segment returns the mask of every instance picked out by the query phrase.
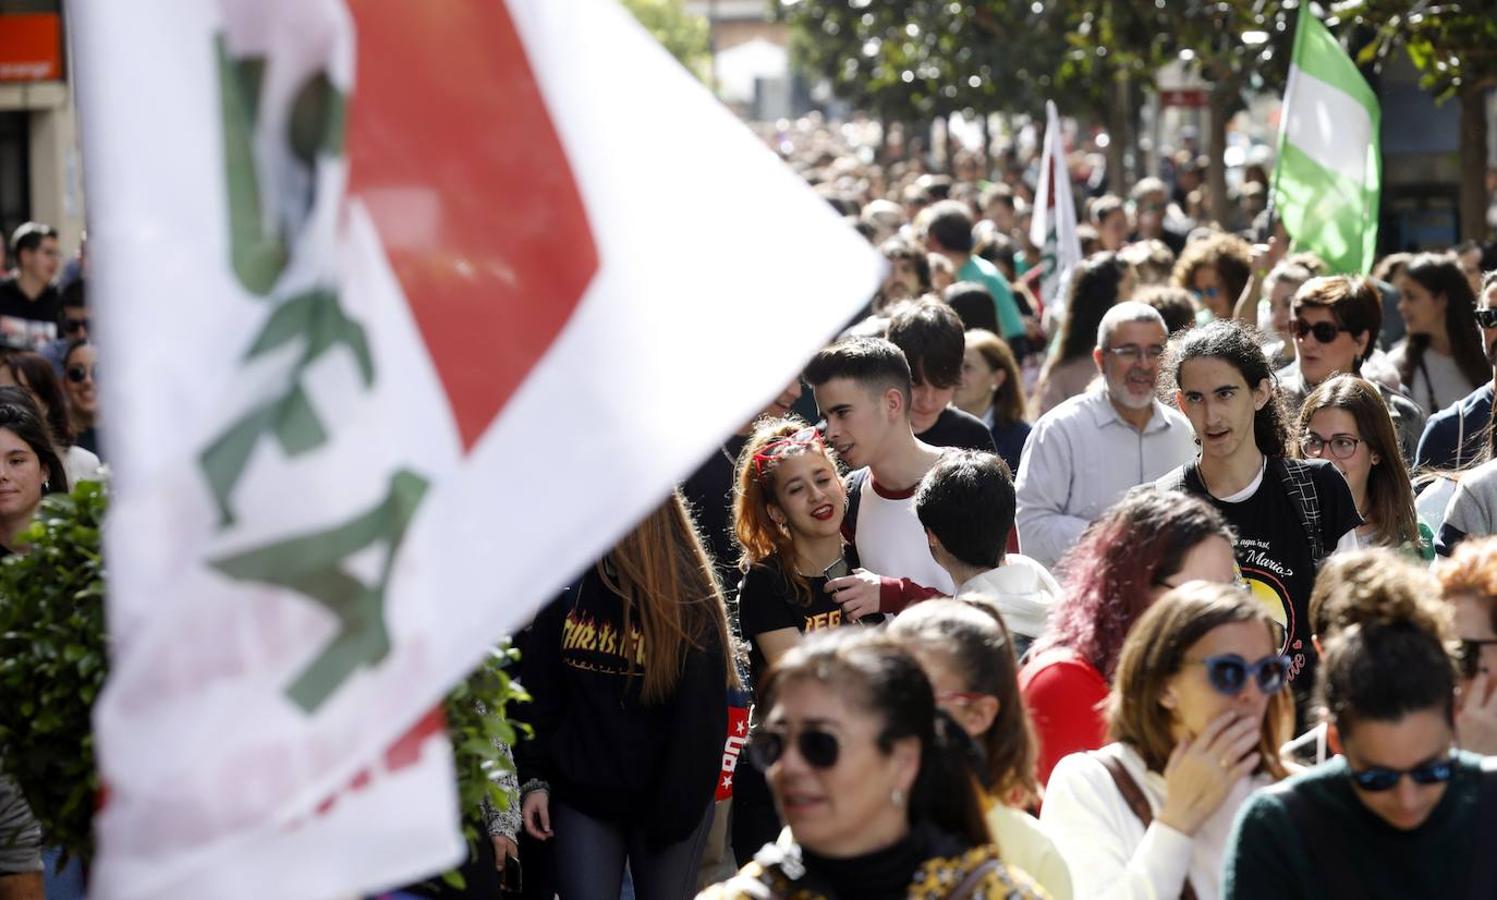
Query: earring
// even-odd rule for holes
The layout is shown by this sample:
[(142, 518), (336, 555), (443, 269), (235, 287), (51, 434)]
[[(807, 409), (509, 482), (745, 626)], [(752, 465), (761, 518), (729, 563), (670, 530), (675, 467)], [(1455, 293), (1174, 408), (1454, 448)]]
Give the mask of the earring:
[(905, 799), (903, 790), (895, 787), (891, 792), (890, 799), (894, 807), (902, 807)]
[(45, 480), (43, 485), (44, 491), (50, 491), (50, 480)]

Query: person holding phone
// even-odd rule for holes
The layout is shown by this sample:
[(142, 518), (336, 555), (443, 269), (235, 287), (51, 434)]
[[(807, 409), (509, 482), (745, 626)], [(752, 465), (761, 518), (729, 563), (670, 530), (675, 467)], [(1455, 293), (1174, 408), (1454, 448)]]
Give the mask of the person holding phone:
[[(851, 574), (856, 552), (842, 541), (841, 529), (845, 512), (846, 494), (834, 454), (814, 428), (795, 416), (760, 420), (738, 460), (734, 506), (735, 531), (743, 549), (737, 609), (740, 633), (748, 644), (752, 687), (757, 691), (770, 668), (800, 641), (802, 634), (841, 626), (853, 622), (825, 587), (828, 580)], [(736, 855), (742, 862), (776, 837), (781, 827), (762, 774), (740, 765), (735, 782), (733, 840)]]

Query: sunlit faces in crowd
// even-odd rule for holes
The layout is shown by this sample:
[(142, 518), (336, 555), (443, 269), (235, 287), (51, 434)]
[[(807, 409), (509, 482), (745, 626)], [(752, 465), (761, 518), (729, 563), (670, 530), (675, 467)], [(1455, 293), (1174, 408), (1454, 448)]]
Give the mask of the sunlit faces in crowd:
[(803, 846), (819, 854), (832, 857), (852, 857), (895, 843), (908, 827), (905, 808), (890, 801), (893, 796), (908, 797), (920, 767), (920, 741), (913, 737), (890, 741), (887, 750), (878, 745), (884, 722), (881, 716), (848, 702), (847, 692), (808, 678), (792, 678), (781, 685), (763, 729), (778, 746), (777, 756), (764, 770), (783, 821)]
[(1477, 295), (1476, 310), (1475, 314), (1482, 338), (1484, 352), (1489, 363), (1497, 368), (1497, 274), (1487, 279), (1483, 289)]
[(1394, 283), (1400, 294), (1397, 308), (1404, 321), (1409, 335), (1435, 335), (1444, 333), (1447, 299), (1443, 294), (1435, 294), (1407, 274), (1396, 275)]
[(864, 467), (877, 457), (886, 440), (899, 428), (910, 428), (905, 411), (905, 395), (899, 388), (890, 386), (882, 390), (872, 389), (850, 378), (832, 378), (814, 389), (817, 404), (826, 422), (825, 439), (850, 468)]
[(97, 354), (93, 345), (85, 343), (74, 347), (68, 354), (65, 360), (63, 385), (68, 399), (70, 409), (80, 424), (92, 424), (97, 414), (97, 397), (95, 381)]
[(1213, 357), (1196, 357), (1181, 363), (1178, 379), (1177, 404), (1189, 420), (1201, 444), (1203, 454), (1221, 459), (1233, 458), (1246, 443), (1252, 447), (1255, 441), (1254, 416), (1270, 401), (1271, 387), (1267, 379), (1254, 386), (1248, 385), (1239, 369), (1228, 361)]
[(1295, 309), (1291, 327), (1302, 374), (1307, 385), (1314, 385), (1337, 373), (1356, 373), (1358, 359), (1364, 355), (1372, 338), (1370, 332), (1353, 336), (1338, 320), (1333, 311), (1325, 307), (1304, 305)]
[(1343, 731), (1339, 736), (1341, 750), (1352, 772), (1370, 779), (1375, 773), (1385, 779), (1398, 775), (1391, 787), (1378, 790), (1365, 788), (1354, 776), (1353, 786), (1359, 798), (1366, 807), (1389, 825), (1400, 830), (1412, 830), (1424, 824), (1443, 797), (1448, 784), (1448, 768), (1441, 781), (1442, 766), (1448, 766), (1456, 735), (1447, 715), (1439, 709), (1425, 709), (1411, 712), (1391, 721), (1372, 720), (1360, 721), (1350, 733)]
[(1133, 409), (1141, 409), (1148, 406), (1154, 400), (1160, 362), (1167, 338), (1164, 328), (1155, 321), (1120, 322), (1113, 329), (1107, 340), (1107, 346), (1094, 350), (1094, 359), (1104, 376), (1111, 399), (1122, 406)]
[(1367, 486), (1372, 468), (1382, 462), (1381, 457), (1364, 437), (1353, 413), (1346, 409), (1327, 407), (1315, 411), (1309, 422), (1309, 426), (1301, 437), (1301, 443), (1306, 457), (1327, 460), (1346, 478), (1354, 499), (1367, 497)]
[(1233, 545), (1226, 538), (1212, 533), (1190, 548), (1183, 557), (1178, 571), (1158, 579), (1152, 590), (1155, 600), (1172, 589), (1193, 581), (1226, 584), (1233, 584), (1239, 576)]
[(964, 353), (960, 380), (957, 384), (952, 402), (961, 409), (979, 417), (983, 416), (992, 405), (993, 397), (1006, 380), (1007, 374), (1003, 368), (991, 365), (974, 343), (969, 339)]
[(50, 474), (30, 444), (9, 428), (0, 428), (0, 523), (30, 517), (39, 505)]
[[(1250, 620), (1222, 624), (1206, 633), (1184, 652), (1181, 669), (1167, 680), (1161, 703), (1174, 714), (1174, 737), (1177, 741), (1197, 737), (1214, 721), (1224, 716), (1240, 721), (1262, 722), (1272, 696), (1288, 682), (1288, 663), (1277, 655), (1277, 646), (1266, 623)], [(1234, 758), (1239, 758), (1257, 743), (1258, 731), (1253, 728)]]
[(828, 537), (838, 534), (843, 521), (846, 499), (845, 488), (831, 460), (811, 444), (811, 438), (804, 438), (808, 445), (798, 453), (792, 448), (775, 461), (771, 500), (768, 505), (771, 517), (776, 523), (789, 529), (791, 533), (814, 537)]

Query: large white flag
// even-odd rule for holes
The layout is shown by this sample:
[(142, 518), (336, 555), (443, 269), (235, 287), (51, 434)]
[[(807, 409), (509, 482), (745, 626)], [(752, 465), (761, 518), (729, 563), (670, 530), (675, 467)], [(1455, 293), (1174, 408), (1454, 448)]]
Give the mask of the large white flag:
[(1030, 230), (1030, 241), (1042, 250), (1041, 298), (1046, 307), (1044, 315), (1058, 326), (1066, 300), (1066, 289), (1072, 271), (1082, 260), (1072, 188), (1060, 119), (1054, 101), (1046, 101), (1047, 123), (1043, 144), (1041, 163)]
[(167, 0), (143, 16), (136, 4), (89, 0), (70, 5), (104, 358), (107, 444), (118, 487), (107, 533), (112, 674), (95, 715), (106, 801), (98, 820), (97, 898), (322, 898), (375, 889), (444, 868), (460, 856), (450, 757), (431, 709), (487, 648), (599, 554), (782, 384), (878, 285), (878, 256), (608, 0), (455, 0), (440, 4), (361, 0)]

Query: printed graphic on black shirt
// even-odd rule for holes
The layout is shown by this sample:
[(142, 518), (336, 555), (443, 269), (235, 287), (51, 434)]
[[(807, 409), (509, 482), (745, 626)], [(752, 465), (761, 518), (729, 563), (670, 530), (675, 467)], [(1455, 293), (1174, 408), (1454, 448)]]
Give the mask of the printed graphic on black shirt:
[(634, 656), (633, 675), (642, 677), (646, 659), (646, 650), (641, 632), (636, 626), (630, 626), (630, 641), (622, 640), (617, 623), (596, 620), (589, 612), (573, 608), (568, 611), (563, 621), (562, 656), (564, 664), (577, 669), (620, 675), (630, 674), (630, 656)]

